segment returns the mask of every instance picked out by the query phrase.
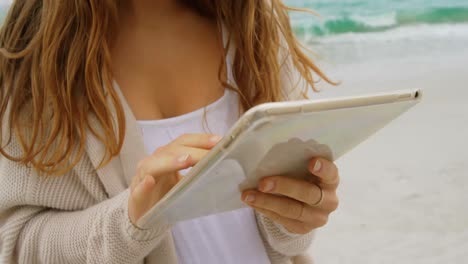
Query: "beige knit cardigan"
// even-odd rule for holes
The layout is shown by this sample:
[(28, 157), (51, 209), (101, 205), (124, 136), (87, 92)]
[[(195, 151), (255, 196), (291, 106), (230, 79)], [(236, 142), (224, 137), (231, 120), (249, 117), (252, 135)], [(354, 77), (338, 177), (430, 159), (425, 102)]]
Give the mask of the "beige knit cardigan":
[[(127, 127), (123, 146), (119, 155), (113, 158), (109, 164), (102, 168), (96, 170), (104, 152), (104, 146), (89, 132), (86, 136), (86, 154), (70, 172), (59, 177), (39, 177), (35, 170), (0, 156), (0, 263), (159, 263), (168, 264), (177, 263), (177, 257), (171, 233), (171, 226), (161, 223), (155, 223), (148, 229), (143, 230), (136, 227), (129, 221), (127, 202), (129, 195), (129, 184), (135, 172), (137, 162), (145, 156), (145, 152), (141, 134), (134, 116), (120, 90), (116, 87), (117, 92), (123, 105)], [(261, 214), (256, 213), (257, 224), (268, 255), (272, 263), (312, 263), (311, 259), (305, 254), (313, 238), (313, 232), (305, 235), (293, 235)], [(284, 66), (281, 73), (284, 90), (291, 100), (300, 98), (299, 89), (292, 89), (296, 84), (298, 73)], [(14, 156), (19, 156), (23, 150), (14, 139), (5, 150)], [(99, 128), (98, 122), (90, 116), (92, 126)], [(2, 126), (5, 136), (7, 132), (6, 123), (3, 119)]]

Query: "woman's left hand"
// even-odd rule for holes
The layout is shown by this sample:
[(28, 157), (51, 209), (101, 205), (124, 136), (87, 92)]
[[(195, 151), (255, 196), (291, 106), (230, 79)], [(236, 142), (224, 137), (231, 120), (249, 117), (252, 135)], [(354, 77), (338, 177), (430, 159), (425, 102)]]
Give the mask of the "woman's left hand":
[(259, 184), (259, 190), (245, 190), (242, 195), (242, 200), (249, 205), (272, 220), (284, 226), (289, 232), (299, 234), (305, 234), (317, 228), (325, 225), (328, 221), (328, 216), (338, 208), (338, 198), (336, 192), (339, 182), (339, 175), (338, 170), (334, 163), (321, 158), (314, 158), (309, 163), (308, 169), (312, 174), (310, 180), (299, 180), (282, 176), (272, 176), (263, 178)]

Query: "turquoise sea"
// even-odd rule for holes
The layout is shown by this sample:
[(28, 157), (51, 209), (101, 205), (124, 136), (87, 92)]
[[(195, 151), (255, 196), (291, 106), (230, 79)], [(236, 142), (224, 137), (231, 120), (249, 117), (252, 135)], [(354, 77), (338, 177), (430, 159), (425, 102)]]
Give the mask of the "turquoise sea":
[(303, 7), (313, 9), (319, 13), (320, 17), (313, 19), (308, 15), (297, 13), (292, 14), (293, 21), (296, 31), (299, 35), (306, 35), (323, 36), (353, 33), (382, 32), (401, 27), (420, 25), (461, 24), (468, 23), (468, 0), (357, 0), (286, 0), (286, 3), (295, 7)]
[(309, 8), (320, 14), (316, 16), (300, 12), (291, 12), (292, 23), (297, 36), (322, 58), (333, 63), (344, 63), (393, 58), (401, 56), (418, 56), (439, 55), (444, 53), (468, 52), (468, 0), (284, 0), (289, 5), (294, 7)]

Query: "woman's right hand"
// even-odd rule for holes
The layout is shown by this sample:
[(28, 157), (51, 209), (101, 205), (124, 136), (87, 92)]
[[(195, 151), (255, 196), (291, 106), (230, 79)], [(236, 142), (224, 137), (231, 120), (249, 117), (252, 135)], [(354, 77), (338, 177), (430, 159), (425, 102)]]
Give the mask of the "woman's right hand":
[(132, 180), (130, 190), (131, 192), (128, 203), (128, 207), (129, 217), (132, 223), (136, 226), (137, 221), (157, 203), (180, 179), (179, 171), (193, 166), (205, 156), (219, 141), (222, 137), (210, 134), (184, 134), (168, 144), (159, 148), (150, 156), (139, 162), (136, 174)]

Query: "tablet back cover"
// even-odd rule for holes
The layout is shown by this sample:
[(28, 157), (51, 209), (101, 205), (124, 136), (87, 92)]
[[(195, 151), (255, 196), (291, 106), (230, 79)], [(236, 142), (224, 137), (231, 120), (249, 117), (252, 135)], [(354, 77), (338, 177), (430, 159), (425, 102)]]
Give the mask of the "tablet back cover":
[(143, 217), (141, 224), (149, 223), (155, 217), (163, 217), (167, 222), (172, 223), (246, 207), (241, 200), (241, 191), (250, 188), (256, 188), (258, 180), (266, 176), (281, 175), (299, 178), (311, 177), (307, 169), (308, 162), (311, 158), (319, 156), (334, 161), (362, 142), (417, 103), (417, 100), (392, 103), (305, 113), (298, 115), (288, 115), (268, 116), (256, 121), (235, 140), (233, 144), (223, 151), (223, 158), (210, 168), (202, 172), (197, 179), (177, 192), (171, 202), (163, 212), (151, 212)]

